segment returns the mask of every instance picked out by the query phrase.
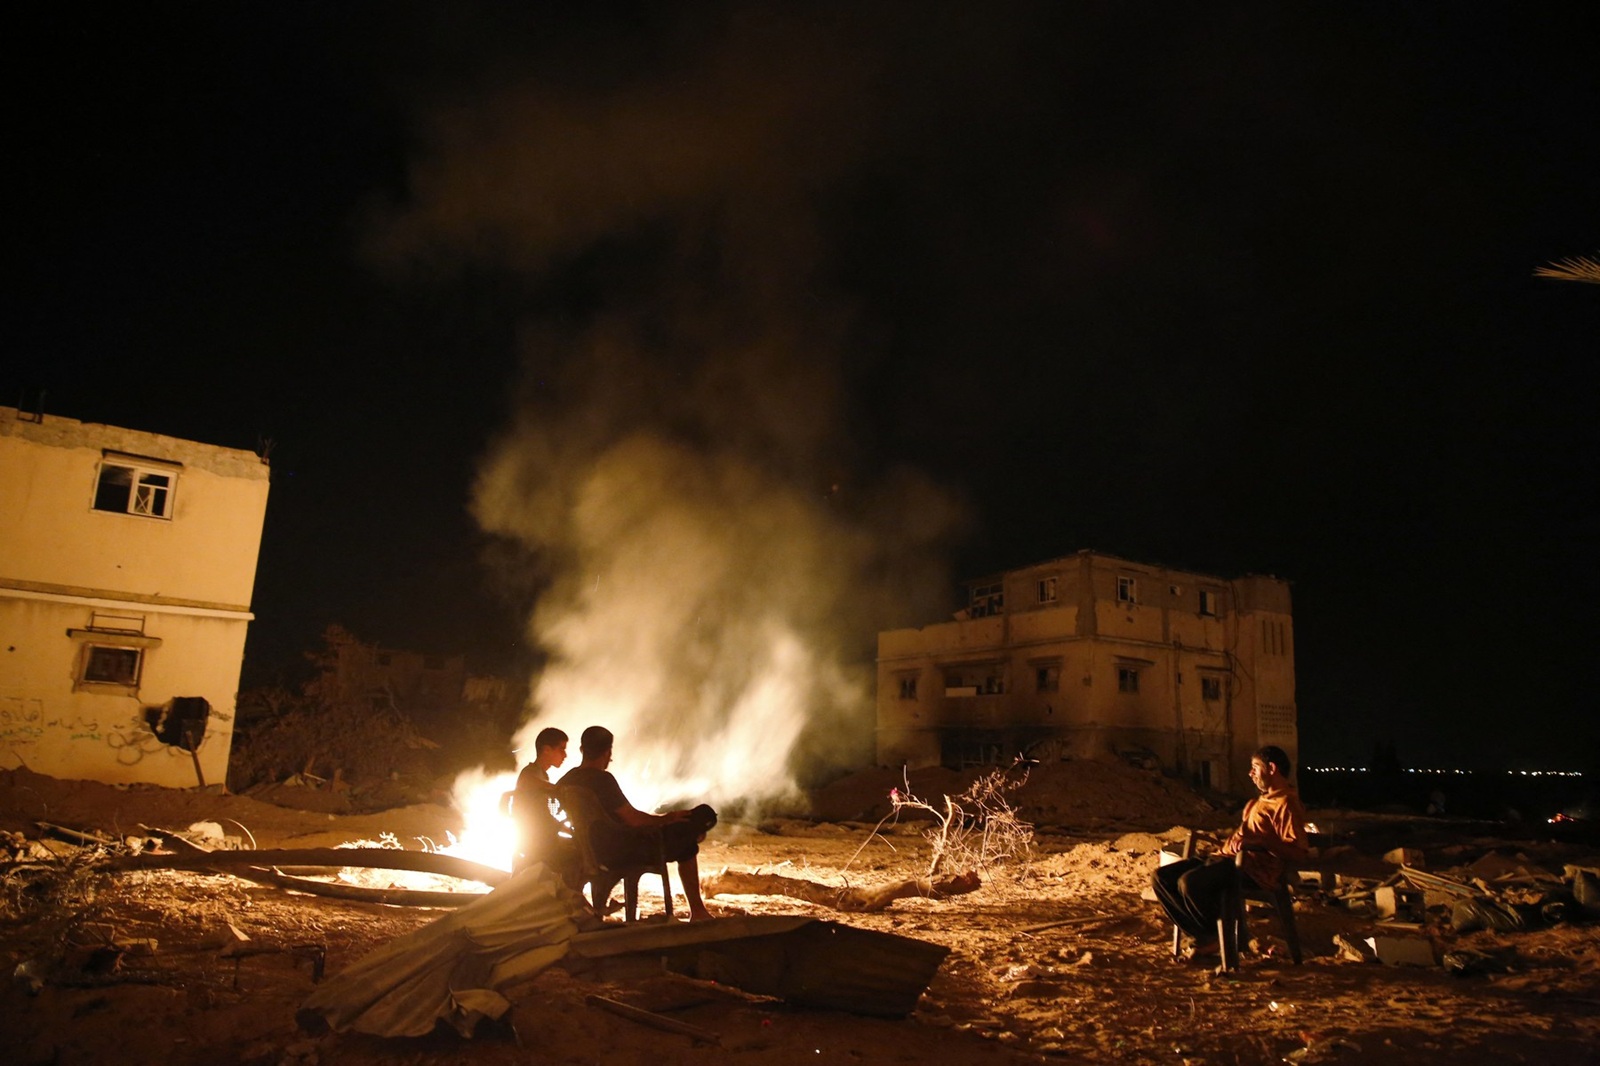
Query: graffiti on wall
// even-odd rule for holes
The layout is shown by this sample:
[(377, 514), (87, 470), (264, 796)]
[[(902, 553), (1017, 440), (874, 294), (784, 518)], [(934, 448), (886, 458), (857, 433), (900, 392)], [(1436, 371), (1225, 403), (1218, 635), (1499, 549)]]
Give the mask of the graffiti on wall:
[(26, 751), (31, 751), (44, 736), (44, 712), (42, 700), (34, 698), (10, 697), (0, 697), (0, 748), (10, 749), (11, 753), (19, 757)]
[[(103, 746), (109, 749), (116, 764), (132, 766), (163, 753), (172, 758), (189, 758), (189, 748), (163, 742), (154, 727), (161, 719), (152, 720), (149, 708), (134, 706), (123, 716), (88, 716), (47, 710), (42, 698), (0, 697), (0, 758), (7, 764), (39, 765), (42, 753), (80, 750), (84, 746)], [(212, 742), (212, 730), (185, 736), (198, 752)]]

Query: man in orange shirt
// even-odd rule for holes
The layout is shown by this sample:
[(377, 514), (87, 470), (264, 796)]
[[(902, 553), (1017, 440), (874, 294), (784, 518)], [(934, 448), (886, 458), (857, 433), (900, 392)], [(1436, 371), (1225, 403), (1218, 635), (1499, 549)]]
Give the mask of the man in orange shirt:
[(1223, 897), (1233, 878), (1243, 875), (1264, 889), (1275, 888), (1288, 864), (1303, 862), (1309, 855), (1305, 811), (1294, 786), (1288, 782), (1292, 764), (1282, 748), (1269, 745), (1258, 750), (1251, 759), (1250, 778), (1261, 795), (1246, 803), (1239, 828), (1225, 844), (1219, 857), (1185, 860), (1159, 867), (1153, 878), (1153, 889), (1172, 921), (1194, 939), (1197, 948), (1203, 949), (1215, 943)]

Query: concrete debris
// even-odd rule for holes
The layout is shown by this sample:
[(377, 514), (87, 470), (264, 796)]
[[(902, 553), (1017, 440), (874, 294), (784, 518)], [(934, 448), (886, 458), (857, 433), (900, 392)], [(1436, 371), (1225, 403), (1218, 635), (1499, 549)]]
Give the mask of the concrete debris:
[(1332, 941), (1341, 961), (1364, 963), (1377, 961), (1377, 955), (1367, 942), (1341, 932), (1333, 934)]
[(1424, 854), (1418, 849), (1402, 847), (1393, 849), (1383, 856), (1384, 861), (1402, 866), (1420, 869), (1425, 867)]
[(1402, 965), (1430, 967), (1436, 965), (1433, 943), (1425, 938), (1384, 936), (1366, 937), (1366, 943), (1373, 951), (1379, 961), (1392, 966)]

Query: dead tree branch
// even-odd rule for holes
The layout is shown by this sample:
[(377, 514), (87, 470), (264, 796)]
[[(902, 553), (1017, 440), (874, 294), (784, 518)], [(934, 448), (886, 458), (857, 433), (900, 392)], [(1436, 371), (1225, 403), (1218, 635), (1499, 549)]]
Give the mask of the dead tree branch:
[(807, 880), (762, 873), (737, 873), (725, 871), (702, 880), (702, 890), (708, 895), (782, 895), (845, 912), (866, 913), (881, 911), (898, 899), (911, 898), (939, 899), (976, 891), (981, 885), (978, 874), (970, 872), (937, 880), (923, 879), (897, 882), (874, 888), (835, 887)]

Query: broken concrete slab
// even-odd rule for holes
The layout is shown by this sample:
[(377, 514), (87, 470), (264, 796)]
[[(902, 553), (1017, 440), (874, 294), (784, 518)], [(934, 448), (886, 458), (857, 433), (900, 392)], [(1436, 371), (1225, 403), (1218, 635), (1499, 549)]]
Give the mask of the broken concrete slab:
[(1423, 917), (1424, 904), (1422, 892), (1413, 888), (1397, 886), (1381, 886), (1374, 891), (1373, 898), (1377, 913), (1380, 918), (1411, 922), (1420, 922)]
[(1376, 935), (1366, 938), (1366, 943), (1373, 951), (1379, 961), (1391, 966), (1424, 966), (1429, 967), (1437, 965), (1432, 942), (1425, 938)]
[(1406, 847), (1392, 849), (1383, 855), (1383, 860), (1397, 865), (1419, 869), (1425, 868), (1425, 860), (1423, 852), (1419, 849)]

